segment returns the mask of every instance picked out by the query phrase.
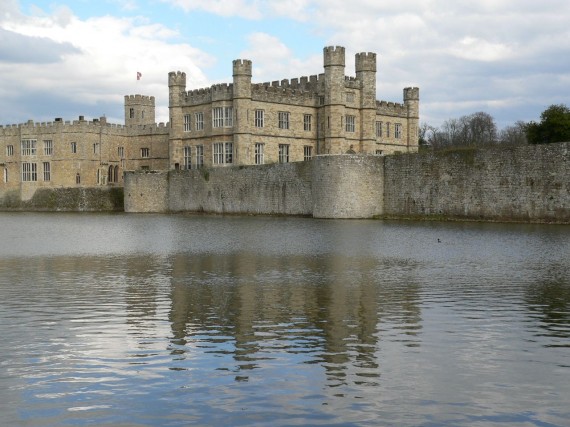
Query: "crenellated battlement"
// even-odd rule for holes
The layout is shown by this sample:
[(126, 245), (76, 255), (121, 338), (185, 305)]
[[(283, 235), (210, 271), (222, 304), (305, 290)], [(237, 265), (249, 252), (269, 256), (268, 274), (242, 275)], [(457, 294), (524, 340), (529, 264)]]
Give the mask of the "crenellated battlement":
[(232, 100), (233, 94), (233, 84), (224, 83), (220, 84), (215, 84), (208, 88), (202, 88), (188, 91), (184, 93), (184, 105), (196, 105), (222, 100)]
[(149, 96), (137, 94), (133, 95), (125, 95), (124, 100), (125, 98), (125, 104), (141, 104), (154, 105), (155, 103), (155, 97), (153, 96)]
[(345, 67), (345, 48), (341, 46), (330, 46), (324, 48), (323, 52), (324, 60), (324, 67), (334, 66), (338, 66)]
[(123, 134), (152, 133), (169, 134), (169, 123), (161, 123), (149, 125), (132, 125), (128, 126), (120, 124), (108, 123), (104, 120), (95, 119), (91, 121), (81, 119), (70, 121), (57, 120), (52, 122), (37, 122), (29, 121), (25, 123), (0, 126), (0, 136), (40, 135), (58, 132), (67, 133), (86, 133), (99, 132), (107, 130), (115, 131)]
[(251, 77), (252, 75), (252, 62), (251, 60), (243, 59), (238, 59), (233, 61), (233, 76), (244, 76)]
[(174, 86), (181, 86), (185, 88), (186, 86), (186, 72), (177, 71), (175, 72), (169, 72), (168, 77), (168, 85), (169, 87)]
[(357, 53), (355, 56), (355, 69), (357, 73), (362, 72), (377, 72), (377, 64), (376, 53), (370, 52), (364, 52), (362, 53)]
[(252, 86), (252, 100), (256, 101), (269, 102), (293, 105), (313, 106), (315, 103), (316, 95), (316, 91), (306, 91), (297, 86), (284, 87), (283, 85), (276, 85), (256, 84)]
[(408, 110), (406, 105), (398, 103), (383, 101), (377, 101), (376, 104), (377, 114), (391, 116), (403, 117), (407, 117)]
[(303, 91), (311, 92), (315, 92), (321, 90), (324, 83), (324, 74), (317, 75), (305, 76), (299, 78), (285, 79), (278, 81), (266, 82), (254, 84), (253, 86), (257, 86), (270, 87), (284, 89), (293, 89)]
[(404, 89), (403, 95), (404, 101), (408, 101), (412, 100), (416, 101), (419, 100), (419, 88), (417, 87), (408, 87)]

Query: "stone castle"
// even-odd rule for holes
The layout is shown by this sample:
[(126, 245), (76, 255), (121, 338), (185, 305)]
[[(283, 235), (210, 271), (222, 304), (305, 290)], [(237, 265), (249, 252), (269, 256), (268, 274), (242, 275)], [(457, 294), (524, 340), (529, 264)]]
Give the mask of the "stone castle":
[(31, 120), (24, 124), (0, 126), (0, 169), (3, 175), (0, 185), (0, 200), (10, 194), (24, 200), (30, 199), (38, 189), (57, 188), (121, 187), (124, 182), (124, 172), (140, 170), (177, 170), (309, 161), (313, 156), (325, 154), (364, 154), (377, 155), (418, 152), (419, 88), (404, 88), (402, 104), (376, 100), (376, 53), (360, 53), (355, 56), (355, 76), (345, 76), (345, 49), (341, 47), (326, 47), (323, 52), (324, 74), (265, 83), (252, 83), (252, 62), (248, 60), (234, 60), (232, 83), (187, 91), (185, 72), (171, 72), (168, 76), (170, 123), (155, 123), (155, 99), (151, 96), (133, 95), (125, 96), (125, 125), (109, 124), (104, 117), (87, 122), (82, 115), (78, 120), (36, 123)]

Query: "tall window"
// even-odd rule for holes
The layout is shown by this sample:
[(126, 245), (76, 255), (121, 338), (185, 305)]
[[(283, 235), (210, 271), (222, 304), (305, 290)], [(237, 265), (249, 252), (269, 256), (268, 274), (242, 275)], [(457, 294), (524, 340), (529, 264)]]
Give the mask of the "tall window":
[(312, 117), (310, 114), (306, 114), (305, 113), (303, 122), (304, 124), (304, 131), (311, 131), (312, 125)]
[(304, 146), (304, 161), (307, 161), (312, 159), (312, 147), (310, 146)]
[(185, 146), (184, 149), (184, 169), (188, 170), (191, 169), (191, 151), (192, 147), (190, 146)]
[(223, 108), (221, 107), (215, 107), (217, 108), (213, 108), (212, 115), (212, 124), (213, 128), (218, 128), (223, 126)]
[(386, 123), (386, 137), (388, 137), (389, 139), (390, 135), (390, 123)]
[(81, 178), (79, 173), (76, 173), (76, 184), (80, 184), (81, 182)]
[(394, 134), (395, 138), (400, 139), (402, 135), (402, 126), (400, 123), (396, 123), (395, 126), (395, 130)]
[(225, 127), (229, 127), (233, 126), (233, 107), (214, 107), (212, 113), (212, 125), (214, 128)]
[(51, 181), (51, 171), (50, 162), (43, 162), (43, 180), (46, 181)]
[(77, 154), (77, 143), (75, 142), (71, 142), (70, 146), (71, 148), (71, 153), (75, 154), (76, 152)]
[(258, 165), (263, 164), (264, 164), (264, 144), (262, 143), (256, 143), (255, 146), (254, 163)]
[(9, 156), (13, 156), (14, 154), (14, 149), (13, 145), (7, 145), (6, 150), (6, 155)]
[(6, 168), (4, 168), (3, 174), (4, 182), (7, 183), (8, 181), (8, 169)]
[(288, 163), (289, 161), (289, 145), (287, 144), (279, 144), (279, 163)]
[(264, 127), (264, 110), (255, 110), (255, 116), (254, 123), (255, 127)]
[(148, 148), (141, 148), (141, 157), (144, 158), (149, 158), (150, 156), (150, 149)]
[(233, 142), (227, 142), (225, 143), (213, 143), (213, 164), (229, 164), (233, 163)]
[(31, 163), (26, 162), (22, 163), (22, 182), (33, 182), (37, 181), (37, 164), (35, 163)]
[(36, 155), (36, 140), (34, 139), (25, 139), (21, 141), (21, 152), (22, 156), (29, 156)]
[(213, 163), (216, 164), (223, 164), (223, 159), (224, 159), (223, 155), (224, 151), (224, 144), (222, 143), (214, 143), (213, 148)]
[(129, 116), (132, 120), (135, 116), (135, 112), (134, 108), (130, 108), (129, 112)]
[(233, 107), (224, 107), (224, 126), (228, 127), (232, 127), (233, 125)]
[(191, 115), (189, 114), (185, 114), (184, 117), (184, 132), (190, 132), (191, 130)]
[(353, 115), (346, 115), (345, 120), (345, 128), (346, 132), (355, 132), (355, 116)]
[(93, 152), (94, 154), (98, 154), (99, 150), (99, 145), (98, 143), (94, 143), (93, 146)]
[(124, 148), (125, 147), (121, 146), (119, 147), (118, 148), (118, 155), (122, 160), (124, 157)]
[(278, 127), (281, 129), (289, 129), (289, 112), (278, 112)]
[(195, 129), (198, 130), (203, 130), (204, 128), (204, 119), (203, 112), (199, 112), (195, 113)]
[(375, 125), (376, 131), (376, 136), (378, 137), (382, 137), (382, 122), (380, 121), (376, 121)]
[(51, 140), (45, 140), (43, 141), (44, 147), (44, 155), (49, 156), (51, 156), (53, 153), (53, 141)]
[(203, 145), (199, 145), (197, 146), (196, 147), (196, 168), (201, 168), (204, 164), (204, 149)]

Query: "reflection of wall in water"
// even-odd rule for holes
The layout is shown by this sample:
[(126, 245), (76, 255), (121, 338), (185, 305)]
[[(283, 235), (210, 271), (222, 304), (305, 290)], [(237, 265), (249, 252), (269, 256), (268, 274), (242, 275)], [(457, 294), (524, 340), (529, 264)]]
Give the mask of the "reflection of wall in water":
[[(406, 332), (413, 335), (419, 327), (420, 315), (418, 285), (411, 285), (385, 290), (377, 274), (385, 267), (373, 259), (358, 259), (340, 256), (312, 257), (262, 257), (246, 253), (222, 255), (176, 256), (172, 264), (172, 309), (170, 316), (176, 346), (192, 343), (194, 331), (211, 332), (235, 340), (234, 358), (239, 369), (256, 368), (255, 360), (268, 352), (302, 352), (307, 362), (326, 362), (328, 380), (345, 382), (346, 372), (378, 372), (376, 356), (383, 315), (396, 317), (410, 325)], [(383, 307), (393, 307), (384, 311)]]

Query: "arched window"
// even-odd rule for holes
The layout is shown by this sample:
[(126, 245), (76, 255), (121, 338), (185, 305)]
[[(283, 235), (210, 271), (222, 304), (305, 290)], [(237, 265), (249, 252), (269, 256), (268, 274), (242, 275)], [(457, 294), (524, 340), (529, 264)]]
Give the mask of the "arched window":
[(118, 182), (120, 180), (118, 179), (119, 173), (119, 167), (117, 164), (114, 168), (114, 182)]
[(108, 183), (112, 183), (113, 181), (113, 167), (111, 164), (108, 169)]
[(80, 184), (81, 182), (80, 174), (78, 172), (76, 175), (76, 184)]

